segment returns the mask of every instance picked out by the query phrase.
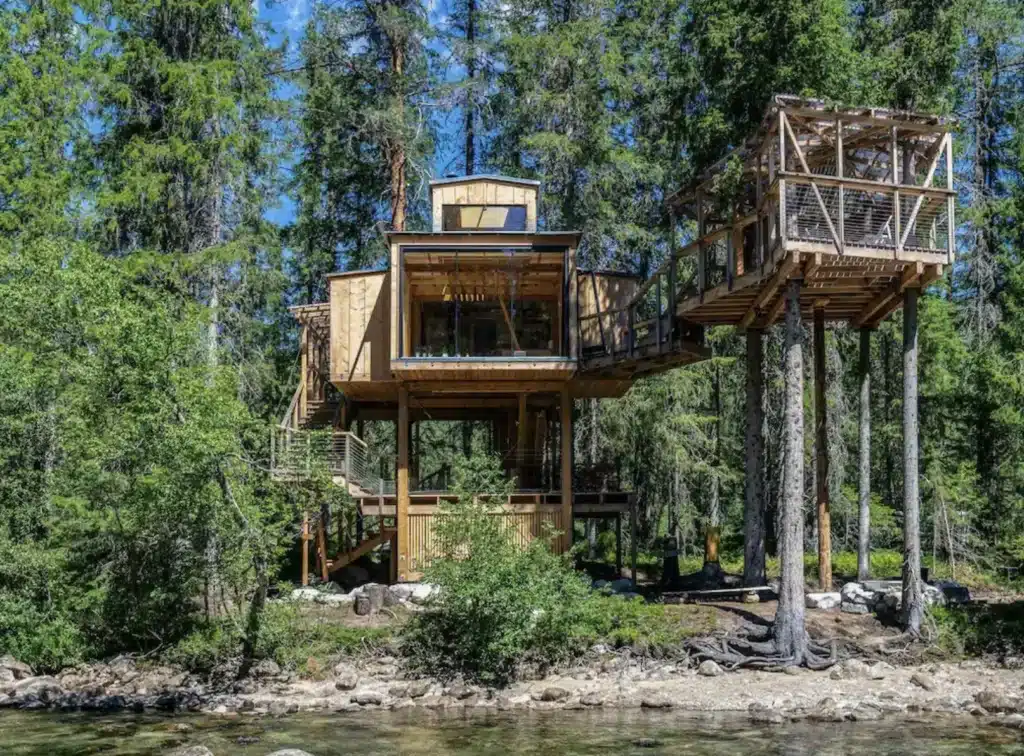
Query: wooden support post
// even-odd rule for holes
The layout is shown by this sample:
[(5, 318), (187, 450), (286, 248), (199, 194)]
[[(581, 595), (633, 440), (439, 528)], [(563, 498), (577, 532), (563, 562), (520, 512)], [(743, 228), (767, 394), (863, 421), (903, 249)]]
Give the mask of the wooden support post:
[(526, 459), (528, 430), (527, 417), (527, 397), (525, 393), (519, 393), (518, 398), (517, 435), (516, 446), (516, 467), (517, 481), (516, 488), (520, 490), (524, 488), (524, 478)]
[(662, 349), (663, 326), (662, 317), (662, 278), (660, 274), (656, 276), (655, 286), (656, 294), (656, 326), (655, 330), (656, 336), (657, 351), (661, 353)]
[(763, 345), (762, 332), (757, 329), (748, 329), (746, 333), (746, 423), (745, 458), (744, 555), (743, 579), (746, 586), (762, 586), (765, 582), (765, 536), (763, 482), (763, 443), (762, 430), (764, 421), (763, 400)]
[(676, 269), (678, 261), (676, 256), (678, 251), (676, 247), (676, 221), (674, 213), (670, 213), (670, 243), (669, 248), (670, 254), (667, 274), (668, 294), (668, 340), (670, 349), (674, 341), (674, 334), (676, 318)]
[[(897, 188), (893, 194), (894, 247), (897, 259), (903, 248), (902, 241), (901, 208), (900, 192)], [(892, 182), (894, 186), (898, 187), (900, 183), (898, 157), (897, 127), (892, 126), (891, 133), (890, 158), (891, 162)]]
[(309, 532), (309, 522), (308, 513), (304, 513), (301, 532), (301, 582), (304, 587), (309, 584), (309, 556), (308, 552)]
[(396, 581), (405, 581), (409, 568), (408, 556), (409, 540), (409, 428), (408, 390), (403, 386), (398, 390), (397, 449), (396, 494), (396, 543), (392, 556), (396, 567), (392, 569)]
[(573, 420), (572, 416), (573, 404), (569, 391), (568, 384), (560, 392), (561, 455), (561, 526), (563, 531), (561, 552), (567, 552), (572, 546), (573, 520), (572, 458), (573, 450)]
[(319, 569), (322, 580), (325, 584), (328, 580), (328, 559), (325, 527), (322, 518), (317, 522), (317, 549)]
[(871, 331), (867, 328), (861, 328), (859, 332), (859, 377), (860, 381), (859, 414), (859, 522), (858, 545), (858, 581), (864, 581), (870, 577), (870, 469), (871, 465), (870, 448), (870, 343)]
[(616, 567), (616, 578), (621, 578), (622, 568), (622, 514), (617, 512), (615, 522), (615, 535), (616, 549), (615, 553)]
[(303, 323), (300, 333), (300, 393), (298, 405), (299, 421), (304, 422), (307, 415), (308, 393), (308, 346), (309, 338), (307, 325)]
[(918, 301), (919, 289), (911, 286), (904, 295), (903, 347), (904, 365), (903, 418), (904, 473), (904, 500), (903, 504), (904, 554), (902, 576), (902, 622), (906, 631), (915, 634), (920, 632), (924, 613), (923, 590), (921, 574), (918, 425)]
[(802, 329), (800, 318), (800, 295), (801, 281), (793, 279), (787, 283), (786, 298), (784, 355), (784, 376), (783, 457), (785, 461), (782, 474), (781, 517), (779, 544), (781, 575), (774, 633), (777, 651), (792, 660), (790, 664), (801, 665), (807, 650), (807, 638), (805, 618), (803, 543), (804, 435), (803, 406), (804, 382), (803, 376)]
[(630, 535), (631, 581), (636, 587), (637, 579), (638, 544), (638, 520), (637, 505), (635, 497), (630, 497)]
[(817, 494), (818, 556), (819, 561), (818, 568), (819, 585), (823, 591), (832, 591), (831, 544), (831, 527), (828, 479), (829, 467), (827, 421), (825, 333), (824, 307), (815, 306), (813, 313), (814, 367), (815, 387), (816, 465)]
[[(845, 177), (843, 135), (843, 127), (841, 119), (836, 118), (836, 177), (842, 181)], [(844, 187), (841, 182), (837, 188), (838, 202), (838, 230), (840, 245), (840, 255), (844, 254), (846, 245), (845, 234), (845, 202)]]

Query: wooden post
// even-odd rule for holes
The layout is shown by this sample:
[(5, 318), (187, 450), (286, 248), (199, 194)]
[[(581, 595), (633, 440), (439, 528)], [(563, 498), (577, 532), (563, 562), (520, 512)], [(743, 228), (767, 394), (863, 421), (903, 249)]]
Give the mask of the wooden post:
[(667, 277), (668, 293), (667, 297), (668, 315), (668, 340), (670, 349), (674, 341), (674, 335), (676, 315), (676, 268), (677, 264), (676, 231), (676, 219), (674, 213), (670, 213), (670, 240), (669, 249), (670, 253)]
[(300, 396), (298, 405), (298, 409), (300, 422), (305, 420), (307, 414), (308, 392), (308, 383), (307, 379), (308, 365), (308, 326), (303, 324), (300, 333)]
[(560, 398), (561, 450), (561, 526), (563, 530), (561, 552), (567, 552), (572, 546), (573, 523), (572, 456), (573, 450), (573, 426), (572, 414), (573, 404), (569, 391), (568, 384), (561, 389)]
[(763, 398), (763, 346), (762, 331), (748, 328), (746, 335), (746, 413), (745, 466), (746, 483), (745, 489), (744, 528), (744, 586), (760, 586), (765, 584), (765, 545), (763, 479), (763, 443), (762, 430), (764, 421)]
[(321, 518), (317, 524), (317, 542), (318, 560), (320, 571), (322, 581), (326, 583), (329, 577), (328, 568), (328, 561), (325, 526)]
[(828, 451), (825, 340), (825, 328), (824, 307), (814, 306), (813, 322), (815, 395), (816, 455), (818, 546), (818, 575), (820, 588), (824, 591), (832, 591), (831, 540), (831, 528), (828, 480), (829, 466)]
[[(845, 237), (845, 202), (844, 185), (840, 183), (837, 190), (838, 200), (838, 222), (837, 227), (840, 244), (840, 254), (844, 254), (846, 242)], [(836, 118), (836, 177), (842, 181), (845, 177), (842, 119)]]
[(870, 343), (871, 331), (867, 328), (861, 328), (859, 335), (860, 340), (859, 363), (860, 391), (859, 422), (859, 522), (858, 545), (858, 581), (863, 581), (870, 577), (870, 428)]
[(523, 490), (524, 486), (524, 477), (527, 447), (528, 442), (527, 439), (528, 432), (526, 394), (521, 392), (518, 396), (518, 407), (517, 430), (516, 453), (517, 489)]
[(903, 352), (904, 356), (903, 424), (904, 468), (904, 554), (902, 576), (902, 619), (905, 630), (916, 635), (920, 631), (924, 613), (923, 590), (921, 578), (921, 558), (919, 510), (918, 427), (918, 350), (917, 337), (918, 301), (919, 289), (907, 288), (904, 294)]
[(392, 557), (397, 557), (396, 566), (392, 573), (398, 581), (405, 581), (409, 567), (408, 559), (409, 537), (409, 430), (408, 391), (404, 386), (399, 388), (397, 430), (398, 435), (397, 450), (398, 455), (396, 481), (396, 542)]
[(309, 556), (308, 552), (309, 530), (309, 522), (308, 513), (304, 513), (301, 532), (301, 582), (304, 587), (309, 584)]
[(616, 577), (621, 579), (622, 567), (622, 518), (621, 513), (616, 513), (615, 528), (616, 550), (615, 554), (616, 566)]
[(800, 321), (800, 280), (793, 279), (788, 282), (786, 287), (784, 362), (785, 407), (783, 421), (783, 451), (785, 463), (783, 468), (781, 506), (782, 511), (779, 544), (781, 571), (778, 606), (776, 614), (774, 632), (777, 653), (791, 659), (790, 664), (800, 665), (807, 652), (807, 636), (805, 626), (803, 539), (804, 446), (802, 329)]

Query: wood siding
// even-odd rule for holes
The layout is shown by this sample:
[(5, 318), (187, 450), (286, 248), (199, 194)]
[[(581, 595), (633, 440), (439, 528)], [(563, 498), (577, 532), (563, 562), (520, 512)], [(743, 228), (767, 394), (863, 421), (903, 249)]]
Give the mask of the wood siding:
[(444, 205), (522, 205), (526, 207), (526, 232), (537, 232), (537, 187), (503, 182), (496, 179), (472, 179), (465, 182), (440, 184), (432, 187), (432, 226), (435, 233), (442, 232), (442, 210)]
[[(636, 293), (641, 282), (640, 278), (635, 276), (612, 273), (581, 271), (578, 276), (579, 320), (582, 345), (602, 344), (602, 328), (606, 339), (614, 339), (620, 349), (628, 335), (628, 316), (625, 309)], [(600, 313), (600, 318), (594, 317)]]
[(331, 380), (337, 384), (391, 380), (390, 360), (391, 348), (391, 301), (390, 276), (389, 272), (368, 272), (337, 276), (330, 278), (331, 358)]

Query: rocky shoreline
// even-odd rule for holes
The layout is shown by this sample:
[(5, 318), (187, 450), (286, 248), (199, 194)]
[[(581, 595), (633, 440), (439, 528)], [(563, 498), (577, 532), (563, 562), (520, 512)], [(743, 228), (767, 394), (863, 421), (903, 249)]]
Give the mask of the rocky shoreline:
[(597, 646), (584, 665), (541, 679), (518, 682), (500, 691), (461, 683), (445, 684), (425, 679), (406, 679), (396, 658), (382, 657), (340, 662), (319, 680), (299, 679), (266, 660), (255, 667), (250, 678), (218, 684), (201, 681), (179, 670), (120, 657), (110, 662), (67, 669), (55, 676), (36, 676), (27, 666), (9, 658), (0, 659), (0, 708), (111, 712), (122, 711), (202, 712), (225, 717), (252, 715), (278, 716), (300, 712), (343, 712), (418, 709), (429, 711), (470, 710), (533, 711), (588, 709), (650, 709), (687, 712), (746, 713), (754, 723), (777, 724), (804, 719), (833, 722), (862, 721), (926, 713), (969, 714), (1006, 726), (1024, 729), (1024, 674), (1011, 659), (1005, 667), (973, 661), (898, 668), (885, 663), (849, 660), (827, 671), (791, 670), (784, 673), (741, 670), (728, 673), (709, 661), (694, 669), (681, 663), (624, 655)]

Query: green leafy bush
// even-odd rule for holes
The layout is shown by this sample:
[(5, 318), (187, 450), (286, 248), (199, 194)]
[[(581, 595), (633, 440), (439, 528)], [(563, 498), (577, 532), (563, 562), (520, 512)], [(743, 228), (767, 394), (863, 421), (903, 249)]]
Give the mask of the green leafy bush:
[(1024, 652), (1024, 601), (1005, 604), (983, 604), (932, 608), (930, 612), (936, 623), (939, 633), (938, 641), (940, 649), (953, 656), (1018, 655)]

